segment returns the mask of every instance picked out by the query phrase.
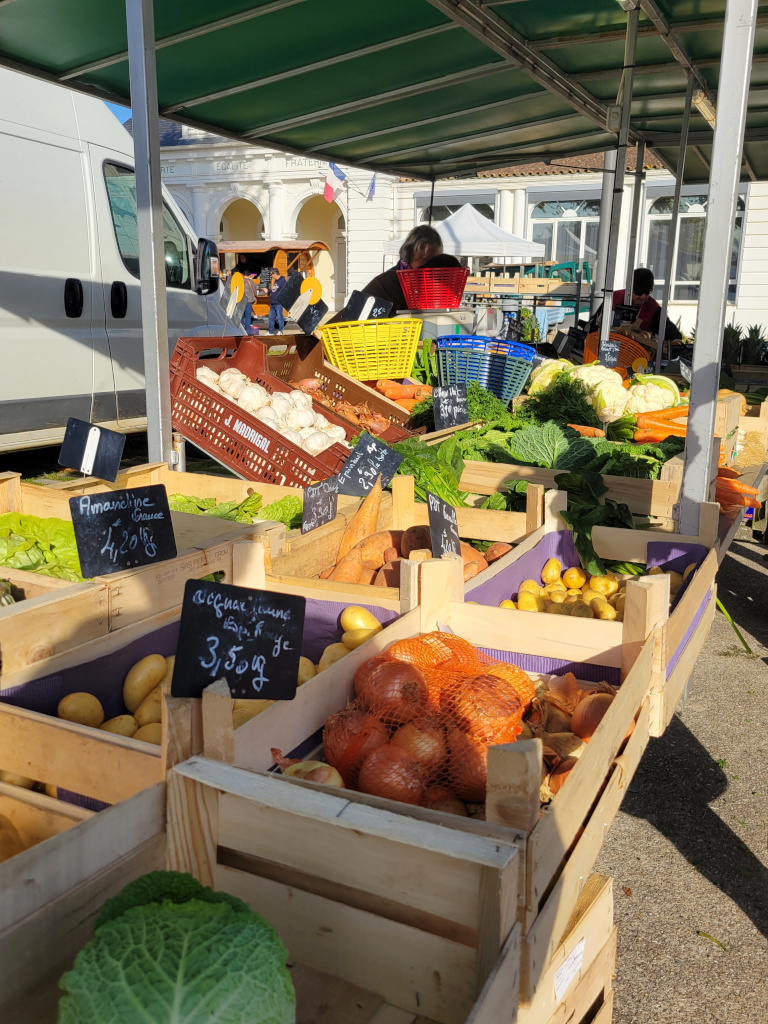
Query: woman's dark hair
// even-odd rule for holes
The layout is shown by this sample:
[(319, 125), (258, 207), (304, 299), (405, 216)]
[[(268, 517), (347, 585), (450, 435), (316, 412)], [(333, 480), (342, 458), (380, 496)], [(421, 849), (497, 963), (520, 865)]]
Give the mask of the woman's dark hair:
[(435, 250), (436, 254), (442, 252), (443, 244), (441, 237), (435, 229), (427, 225), (419, 225), (411, 230), (400, 248), (399, 254), (402, 261), (410, 265), (414, 258), (422, 258), (425, 253)]
[(440, 254), (429, 259), (423, 264), (421, 269), (434, 268), (460, 268), (461, 264), (457, 258), (448, 254)]
[(637, 295), (650, 295), (654, 286), (654, 277), (652, 271), (648, 268), (635, 268), (633, 279), (633, 292)]

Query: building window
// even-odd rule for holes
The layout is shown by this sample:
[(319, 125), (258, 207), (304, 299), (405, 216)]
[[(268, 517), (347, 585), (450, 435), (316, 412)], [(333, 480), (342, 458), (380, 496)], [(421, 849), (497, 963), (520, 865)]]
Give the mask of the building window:
[(596, 264), (600, 209), (600, 200), (566, 201), (549, 200), (538, 203), (532, 210), (533, 225), (532, 230), (532, 240), (545, 246), (545, 260), (559, 263), (587, 261), (594, 273)]
[[(706, 195), (681, 196), (677, 238), (678, 251), (671, 293), (671, 301), (698, 301), (708, 198)], [(652, 202), (648, 212), (647, 266), (651, 269), (657, 282), (664, 282), (669, 274), (670, 252), (670, 232), (673, 207), (673, 196), (663, 196)], [(730, 280), (728, 292), (728, 301), (735, 304), (745, 205), (743, 198), (739, 196), (732, 242)]]
[[(432, 209), (432, 223), (439, 223), (445, 220), (460, 209), (464, 204), (452, 205), (454, 204), (436, 204)], [(472, 203), (476, 210), (483, 216), (492, 221), (494, 220), (495, 214), (494, 206), (486, 203)], [(419, 222), (423, 224), (430, 224), (430, 208), (428, 205), (421, 210)]]

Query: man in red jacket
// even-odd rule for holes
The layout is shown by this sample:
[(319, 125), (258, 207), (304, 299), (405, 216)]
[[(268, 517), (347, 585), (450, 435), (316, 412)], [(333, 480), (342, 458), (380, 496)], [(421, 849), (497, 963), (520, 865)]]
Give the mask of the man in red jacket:
[(651, 269), (641, 267), (634, 271), (631, 301), (626, 301), (624, 289), (613, 292), (613, 306), (614, 310), (618, 305), (631, 305), (639, 308), (638, 316), (642, 329), (652, 334), (657, 334), (660, 320), (661, 307), (651, 295), (654, 285), (654, 278)]

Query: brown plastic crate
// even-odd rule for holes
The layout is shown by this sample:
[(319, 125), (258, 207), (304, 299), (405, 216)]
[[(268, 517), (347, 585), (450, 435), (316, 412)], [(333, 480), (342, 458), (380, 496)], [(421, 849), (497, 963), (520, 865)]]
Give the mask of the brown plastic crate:
[(355, 405), (365, 403), (371, 411), (385, 417), (392, 425), (392, 429), (384, 432), (383, 439), (392, 442), (401, 440), (415, 433), (406, 427), (410, 417), (410, 413), (365, 384), (352, 378), (323, 359), (322, 345), (314, 336), (301, 335), (284, 338), (290, 349), (283, 355), (267, 352), (267, 364), (269, 371), (286, 383), (314, 377), (321, 381), (319, 390), (334, 404), (345, 402)]
[[(244, 479), (261, 480), (275, 484), (303, 487), (336, 474), (349, 456), (350, 450), (340, 444), (334, 444), (318, 456), (312, 457), (226, 397), (205, 386), (195, 376), (196, 367), (203, 364), (218, 372), (248, 361), (247, 375), (272, 393), (291, 391), (290, 386), (266, 371), (264, 345), (241, 345), (239, 338), (195, 338), (179, 338), (171, 360), (172, 428)], [(330, 422), (343, 426), (348, 440), (360, 431), (331, 410), (313, 403), (316, 412), (322, 413)]]

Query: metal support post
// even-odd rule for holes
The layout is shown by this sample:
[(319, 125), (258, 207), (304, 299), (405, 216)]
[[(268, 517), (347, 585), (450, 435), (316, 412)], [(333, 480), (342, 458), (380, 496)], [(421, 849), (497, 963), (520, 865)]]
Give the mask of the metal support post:
[(721, 358), (725, 310), (730, 273), (732, 239), (741, 169), (747, 105), (755, 35), (758, 0), (727, 0), (718, 93), (718, 107), (712, 154), (712, 161), (698, 310), (697, 331), (693, 357), (693, 373), (680, 512), (680, 533), (697, 536), (699, 527), (699, 505), (708, 499), (711, 461)]
[[(611, 330), (613, 297), (624, 184), (627, 148), (629, 139), (634, 79), (636, 47), (640, 13), (638, 6), (628, 11), (623, 75), (616, 106), (621, 106), (621, 117), (616, 154), (612, 201), (610, 208), (605, 274), (603, 285), (603, 314), (600, 331), (600, 342), (607, 341)], [(601, 207), (601, 225), (603, 212)]]
[(681, 132), (670, 232), (667, 249), (669, 254), (662, 298), (655, 365), (656, 374), (660, 373), (664, 344), (668, 309), (676, 267), (678, 249), (677, 238), (680, 208), (681, 191), (684, 177), (694, 82), (694, 77), (689, 75)]
[(606, 271), (608, 260), (608, 248), (611, 219), (611, 209), (614, 192), (614, 183), (616, 172), (616, 150), (611, 150), (604, 153), (600, 216), (598, 228), (597, 261), (590, 314), (594, 317), (598, 303), (602, 301), (606, 278)]
[(433, 210), (435, 190), (435, 182), (436, 180), (433, 176), (431, 184), (429, 212), (428, 224), (431, 226), (433, 221)]
[(129, 70), (134, 143), (143, 344), (147, 418), (148, 452), (150, 462), (174, 462), (172, 443), (169, 358), (158, 119), (158, 104), (155, 59), (153, 0), (126, 0)]
[(630, 305), (633, 286), (633, 279), (637, 253), (639, 219), (644, 181), (646, 176), (644, 170), (645, 148), (645, 141), (640, 141), (637, 145), (636, 168), (634, 177), (633, 194), (628, 251), (627, 256), (627, 273), (625, 291), (625, 303)]

